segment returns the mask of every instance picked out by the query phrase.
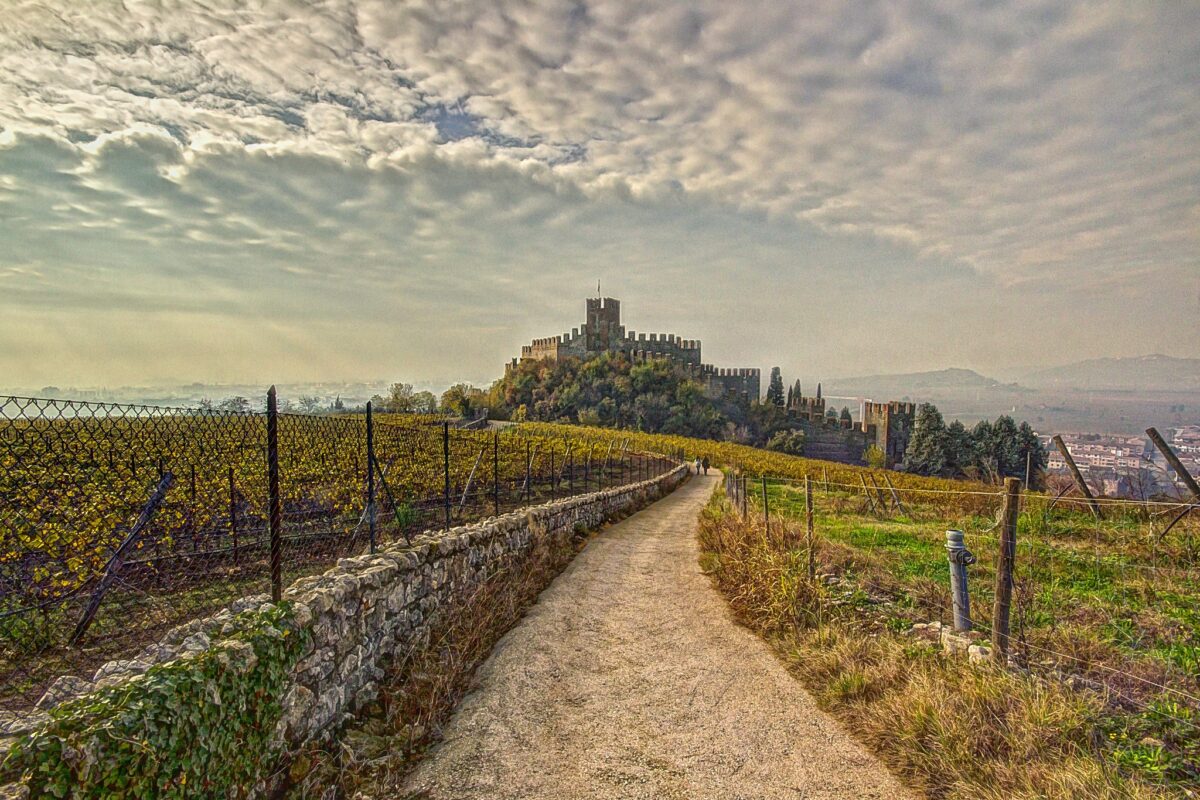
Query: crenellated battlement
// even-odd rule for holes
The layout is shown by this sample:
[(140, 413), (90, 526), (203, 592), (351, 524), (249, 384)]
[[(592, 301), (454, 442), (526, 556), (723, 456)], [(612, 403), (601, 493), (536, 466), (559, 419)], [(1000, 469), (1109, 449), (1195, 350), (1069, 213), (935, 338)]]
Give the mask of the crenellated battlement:
[(686, 339), (673, 333), (639, 333), (631, 330), (627, 332), (620, 320), (620, 300), (597, 297), (586, 299), (586, 319), (583, 325), (559, 336), (536, 339), (521, 348), (520, 361), (549, 359), (554, 360), (571, 357), (584, 359), (603, 352), (620, 352), (635, 360), (661, 358), (670, 360), (701, 379), (710, 395), (722, 395), (733, 391), (757, 400), (760, 395), (761, 371), (757, 368), (741, 368), (719, 369), (703, 363), (701, 341), (697, 339)]

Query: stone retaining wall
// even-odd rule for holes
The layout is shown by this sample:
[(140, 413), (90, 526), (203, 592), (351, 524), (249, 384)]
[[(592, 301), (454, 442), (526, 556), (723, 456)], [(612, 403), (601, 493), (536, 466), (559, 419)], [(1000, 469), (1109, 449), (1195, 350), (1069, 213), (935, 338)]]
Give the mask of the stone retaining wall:
[[(290, 752), (337, 729), (355, 711), (375, 698), (384, 667), (391, 657), (420, 650), (435, 632), (439, 616), (464, 598), (475, 587), (499, 571), (522, 566), (538, 548), (570, 546), (574, 536), (629, 513), (672, 491), (688, 474), (682, 465), (661, 478), (544, 504), (470, 525), (417, 537), (412, 544), (397, 543), (374, 554), (342, 559), (323, 575), (299, 579), (283, 593), (290, 615), (288, 634), (298, 634), (306, 644), (290, 670), (272, 740), (273, 753)], [(146, 671), (230, 648), (240, 612), (273, 609), (265, 595), (244, 598), (217, 614), (176, 628), (132, 659), (105, 664), (91, 680), (72, 677), (59, 678), (39, 704), (44, 712), (67, 701), (109, 687), (128, 687), (134, 692)], [(21, 726), (36, 731), (50, 722), (45, 718)]]

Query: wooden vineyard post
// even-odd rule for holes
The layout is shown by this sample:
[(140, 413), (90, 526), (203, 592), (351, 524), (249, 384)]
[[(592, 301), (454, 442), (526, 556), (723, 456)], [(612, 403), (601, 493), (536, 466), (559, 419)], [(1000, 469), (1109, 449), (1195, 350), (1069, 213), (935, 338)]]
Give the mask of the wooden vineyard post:
[(1052, 440), (1058, 450), (1063, 457), (1072, 475), (1077, 486), (1086, 499), (1091, 510), (1097, 520), (1103, 519), (1101, 510), (1077, 465), (1060, 435), (1055, 435)]
[(1146, 429), (1146, 433), (1156, 447), (1164, 456), (1177, 475), (1184, 483), (1197, 501), (1200, 501), (1200, 487), (1180, 460), (1155, 428)]
[(807, 566), (808, 578), (810, 582), (815, 581), (815, 549), (812, 482), (806, 474), (805, 479), (805, 499), (807, 542)]
[(1013, 588), (1013, 572), (1016, 549), (1016, 538), (1021, 489), (1021, 482), (1016, 477), (1005, 478), (1004, 497), (1000, 529), (1000, 542), (997, 565), (992, 624), (992, 659), (998, 663), (1005, 666), (1010, 647), (1010, 611)]
[(138, 518), (124, 539), (110, 558), (82, 616), (68, 641), (68, 645), (75, 645), (90, 627), (104, 597), (120, 571), (130, 550), (161, 505), (174, 480), (173, 473), (167, 471), (142, 509)]
[(498, 446), (499, 434), (494, 432), (493, 439), (493, 484), (492, 491), (494, 516), (500, 516), (499, 488), (499, 465)]
[(862, 487), (863, 493), (867, 500), (869, 505), (869, 509), (872, 513), (876, 513), (876, 506), (874, 497), (871, 494), (861, 473), (859, 473), (860, 483)]
[(769, 507), (767, 491), (767, 483), (765, 475), (760, 476), (763, 506), (764, 512), (764, 520), (767, 538), (769, 539), (770, 534), (769, 515)]
[(890, 480), (885, 472), (882, 476), (889, 490), (890, 490), (893, 501), (898, 509), (904, 514), (908, 516), (912, 516), (903, 503), (898, 492)]

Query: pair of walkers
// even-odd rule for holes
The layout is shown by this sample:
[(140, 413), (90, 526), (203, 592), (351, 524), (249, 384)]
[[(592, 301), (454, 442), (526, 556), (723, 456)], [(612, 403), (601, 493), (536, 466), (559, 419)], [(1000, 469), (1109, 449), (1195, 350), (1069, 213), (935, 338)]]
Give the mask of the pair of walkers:
[(707, 475), (709, 467), (709, 461), (707, 457), (703, 458), (697, 457), (694, 462), (695, 474), (700, 475), (702, 469), (704, 475)]

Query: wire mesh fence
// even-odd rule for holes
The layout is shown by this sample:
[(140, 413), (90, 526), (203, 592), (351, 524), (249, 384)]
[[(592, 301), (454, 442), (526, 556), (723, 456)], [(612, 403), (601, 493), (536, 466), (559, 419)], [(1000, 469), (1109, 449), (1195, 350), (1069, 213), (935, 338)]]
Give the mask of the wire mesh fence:
[(278, 593), (295, 578), (324, 570), (335, 561), (426, 530), (440, 530), (525, 506), (662, 475), (677, 463), (673, 458), (575, 437), (528, 436), (517, 426), (501, 430), (460, 428), (452, 421), (412, 415), (371, 414), (316, 416), (277, 412), (272, 390), (264, 411), (230, 412), (0, 396), (0, 708), (19, 711), (32, 705), (55, 677), (68, 673), (87, 676), (104, 661), (128, 656), (172, 626), (216, 610), (241, 596)]

